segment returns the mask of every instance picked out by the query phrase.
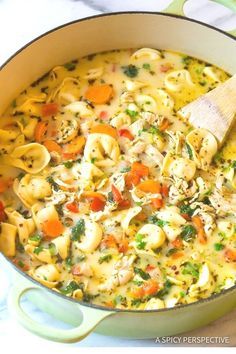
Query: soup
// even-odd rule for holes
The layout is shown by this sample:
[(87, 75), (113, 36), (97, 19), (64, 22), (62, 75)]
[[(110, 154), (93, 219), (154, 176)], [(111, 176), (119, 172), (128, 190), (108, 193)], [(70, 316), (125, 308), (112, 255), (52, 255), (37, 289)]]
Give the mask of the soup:
[(1, 223), (0, 250), (21, 269), (42, 284), (58, 292), (76, 299), (108, 307), (146, 310), (172, 307), (197, 301), (210, 296), (234, 285), (236, 278), (236, 233), (234, 217), (236, 210), (236, 164), (235, 131), (233, 130), (224, 147), (218, 152), (216, 138), (205, 129), (194, 129), (178, 115), (178, 109), (212, 89), (230, 77), (225, 71), (199, 60), (179, 53), (144, 48), (136, 50), (118, 50), (91, 55), (56, 67), (34, 82), (13, 101), (1, 118), (0, 127), (0, 219)]

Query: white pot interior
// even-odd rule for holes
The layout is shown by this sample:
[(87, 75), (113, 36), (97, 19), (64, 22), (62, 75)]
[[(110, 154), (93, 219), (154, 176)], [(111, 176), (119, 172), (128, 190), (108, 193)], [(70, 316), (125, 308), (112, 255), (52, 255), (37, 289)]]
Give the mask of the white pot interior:
[(198, 23), (180, 18), (159, 14), (137, 13), (127, 13), (123, 14), (114, 14), (91, 18), (70, 24), (49, 33), (35, 41), (22, 50), (5, 65), (0, 72), (0, 113), (2, 113), (11, 100), (21, 91), (31, 83), (49, 70), (54, 66), (79, 57), (92, 53), (121, 48), (127, 48), (150, 47), (177, 51), (191, 55), (209, 62), (218, 66), (232, 74), (236, 71), (236, 49), (235, 40), (218, 31)]

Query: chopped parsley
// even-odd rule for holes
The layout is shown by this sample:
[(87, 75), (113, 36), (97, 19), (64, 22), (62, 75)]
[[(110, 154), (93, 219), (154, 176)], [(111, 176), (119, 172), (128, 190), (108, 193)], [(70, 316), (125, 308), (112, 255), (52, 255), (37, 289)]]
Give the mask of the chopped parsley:
[(74, 227), (72, 227), (71, 232), (71, 240), (74, 241), (80, 241), (81, 236), (84, 234), (85, 230), (85, 223), (83, 219), (80, 219)]
[(168, 257), (177, 252), (179, 250), (176, 248), (172, 248), (168, 250), (166, 254), (167, 258)]
[(179, 207), (180, 209), (180, 213), (183, 214), (187, 214), (188, 216), (192, 216), (194, 212), (194, 208), (193, 210), (188, 204), (183, 204)]
[(76, 67), (76, 63), (74, 62), (69, 62), (63, 65), (65, 69), (67, 69), (69, 71), (74, 71)]
[(37, 234), (29, 236), (29, 240), (32, 241), (39, 242), (43, 239), (42, 238), (39, 234)]
[(192, 241), (195, 236), (196, 236), (197, 232), (196, 228), (192, 225), (188, 224), (190, 225), (185, 225), (182, 230), (181, 235), (180, 235), (183, 240), (187, 242)]
[(37, 255), (42, 252), (44, 248), (41, 246), (39, 246), (34, 249), (34, 253)]
[(52, 176), (48, 176), (46, 179), (49, 184), (50, 182), (50, 185), (55, 189), (53, 190), (58, 191), (60, 189), (59, 185), (55, 182)]
[(133, 110), (127, 109), (126, 108), (125, 113), (131, 117), (132, 118), (136, 118), (138, 114), (138, 112)]
[(66, 168), (69, 169), (73, 167), (73, 161), (67, 161), (63, 163)]
[(140, 268), (134, 267), (134, 271), (136, 275), (137, 273), (142, 279), (146, 280), (150, 279), (150, 275), (144, 271)]
[(26, 173), (22, 172), (18, 174), (20, 175), (17, 176), (17, 178), (19, 181), (26, 175), (24, 174)]
[(164, 296), (168, 294), (173, 284), (168, 280), (166, 280), (164, 284), (164, 287), (160, 290), (157, 292), (156, 296), (161, 299), (163, 299)]
[(219, 243), (215, 243), (214, 246), (215, 251), (219, 251), (223, 250), (225, 246), (223, 244)]
[(165, 220), (158, 219), (156, 215), (151, 215), (148, 220), (149, 222), (158, 226), (162, 228), (166, 225), (169, 225), (169, 222), (167, 221), (163, 221)]
[(183, 64), (188, 65), (189, 65), (192, 59), (192, 58), (188, 56), (184, 56), (183, 58), (182, 56), (182, 60)]
[(193, 157), (193, 152), (189, 144), (187, 142), (186, 144), (187, 152), (189, 156), (189, 157), (192, 161)]
[(98, 263), (101, 264), (105, 262), (107, 263), (112, 259), (112, 255), (111, 254), (107, 254), (107, 255), (102, 256), (98, 259)]
[(156, 127), (152, 125), (147, 131), (149, 133), (155, 135), (161, 135), (161, 131)]
[(55, 244), (51, 243), (50, 243), (48, 247), (49, 251), (51, 255), (51, 256), (55, 256), (57, 254), (57, 250)]
[(83, 284), (79, 284), (74, 281), (71, 281), (65, 288), (61, 288), (60, 291), (62, 293), (65, 295), (70, 295), (68, 294), (74, 293), (72, 292), (78, 289), (81, 289), (82, 291), (83, 287)]
[(121, 295), (118, 295), (114, 298), (113, 302), (115, 306), (116, 305), (120, 304), (124, 306), (127, 306), (127, 301), (126, 297), (125, 297)]
[(131, 305), (134, 306), (138, 307), (142, 302), (142, 300), (140, 299), (132, 299), (131, 301)]
[(198, 278), (199, 274), (199, 266), (196, 264), (194, 264), (190, 262), (187, 262), (183, 264), (184, 267), (182, 271), (182, 274), (186, 275), (187, 274), (191, 275)]
[(144, 242), (143, 240), (145, 236), (141, 234), (138, 233), (135, 235), (135, 239), (137, 246), (138, 249), (141, 250), (145, 249), (146, 244), (145, 240)]
[(131, 167), (125, 167), (121, 169), (120, 172), (123, 173), (129, 172), (131, 169)]
[(142, 67), (146, 70), (151, 70), (151, 67), (149, 63), (144, 63)]
[(91, 163), (94, 164), (96, 162), (97, 158), (91, 158)]
[(138, 70), (139, 70), (135, 65), (131, 64), (130, 65), (124, 66), (122, 67), (123, 71), (124, 74), (129, 77), (132, 78), (136, 77), (138, 74)]
[(76, 257), (76, 262), (79, 263), (85, 260), (86, 258), (86, 256), (84, 255), (80, 255)]

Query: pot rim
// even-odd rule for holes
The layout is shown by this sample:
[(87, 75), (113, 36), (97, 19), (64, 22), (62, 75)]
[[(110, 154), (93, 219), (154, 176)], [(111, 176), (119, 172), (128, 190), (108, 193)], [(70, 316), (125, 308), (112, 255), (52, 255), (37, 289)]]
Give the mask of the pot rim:
[[(118, 313), (151, 313), (175, 311), (179, 310), (183, 308), (194, 307), (192, 306), (210, 302), (226, 294), (233, 293), (236, 289), (236, 285), (227, 289), (223, 290), (219, 293), (214, 294), (209, 297), (187, 304), (180, 305), (173, 307), (169, 308), (148, 310), (143, 310), (111, 308), (82, 301), (79, 301), (71, 297), (68, 297), (47, 287), (36, 280), (27, 274), (19, 268), (7, 257), (1, 253), (5, 259), (16, 271), (27, 279), (43, 289), (50, 292), (51, 294), (59, 296), (61, 299), (68, 300), (76, 304), (104, 311), (110, 311)], [(153, 15), (169, 17), (176, 18), (190, 22), (192, 22), (220, 33), (236, 41), (236, 39), (233, 35), (213, 26), (194, 19), (189, 18), (179, 15), (172, 14), (159, 12), (143, 11), (124, 11), (120, 12), (112, 12), (104, 13), (86, 17), (68, 22), (43, 33), (27, 43), (19, 49), (6, 60), (0, 67), (0, 72), (9, 63), (20, 53), (27, 48), (32, 44), (40, 39), (65, 27), (78, 23), (93, 20), (97, 18), (104, 17), (124, 15)]]

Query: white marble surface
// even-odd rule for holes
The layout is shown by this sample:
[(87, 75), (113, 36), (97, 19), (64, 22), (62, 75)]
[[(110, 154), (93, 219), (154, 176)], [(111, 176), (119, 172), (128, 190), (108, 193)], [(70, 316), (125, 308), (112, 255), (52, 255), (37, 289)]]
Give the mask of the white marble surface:
[[(53, 0), (0, 0), (0, 64), (4, 62), (7, 58), (26, 43), (44, 32), (69, 21), (104, 12), (136, 10), (159, 11), (169, 4), (171, 0)], [(37, 337), (29, 333), (25, 330), (11, 317), (7, 308), (6, 301), (9, 290), (12, 285), (9, 271), (5, 266), (0, 257), (0, 342), (2, 347), (6, 344), (10, 353), (11, 344), (13, 346), (12, 333), (14, 333), (14, 340), (19, 348), (23, 348), (27, 342), (28, 347), (36, 347), (40, 346), (40, 349), (46, 351), (59, 349), (60, 344), (47, 341)], [(236, 28), (236, 15), (229, 10), (224, 8), (220, 5), (212, 3), (207, 0), (189, 0), (185, 6), (185, 13), (190, 17), (206, 22), (222, 29), (228, 30)], [(151, 347), (160, 346), (160, 344), (155, 344), (155, 340), (128, 340), (111, 337), (106, 337), (93, 333), (80, 343), (69, 345), (65, 345), (64, 348), (73, 347), (104, 347), (108, 346), (117, 347)], [(187, 334), (190, 336), (222, 336), (229, 337), (229, 345), (235, 347), (236, 345), (236, 310), (221, 319), (203, 328)], [(47, 315), (41, 314), (29, 304), (25, 303), (29, 311), (41, 321), (48, 324), (54, 325), (56, 322)]]

